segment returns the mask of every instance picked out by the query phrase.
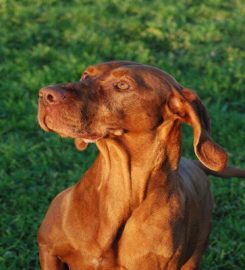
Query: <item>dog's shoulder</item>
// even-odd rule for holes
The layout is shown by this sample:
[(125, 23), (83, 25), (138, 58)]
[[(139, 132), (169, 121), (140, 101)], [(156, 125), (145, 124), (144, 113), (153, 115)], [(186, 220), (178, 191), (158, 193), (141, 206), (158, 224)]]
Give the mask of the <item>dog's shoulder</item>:
[[(46, 238), (47, 234), (49, 237), (49, 239), (52, 235), (53, 228), (54, 220), (56, 224), (62, 224), (62, 218), (64, 211), (64, 206), (68, 205), (67, 204), (67, 201), (71, 195), (73, 188), (74, 187), (70, 187), (60, 193), (53, 199), (43, 220), (39, 229), (38, 236), (38, 241), (45, 243), (49, 240)], [(45, 236), (45, 239), (43, 237)]]

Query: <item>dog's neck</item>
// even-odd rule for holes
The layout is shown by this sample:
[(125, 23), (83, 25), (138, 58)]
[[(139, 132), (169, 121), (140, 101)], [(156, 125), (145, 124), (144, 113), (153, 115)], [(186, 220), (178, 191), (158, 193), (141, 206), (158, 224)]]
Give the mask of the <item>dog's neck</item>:
[(99, 206), (100, 223), (98, 228), (97, 241), (105, 249), (110, 247), (116, 236), (119, 230), (132, 213), (142, 202), (152, 192), (157, 189), (161, 192), (161, 196), (166, 196), (166, 202), (174, 190), (176, 190), (176, 182), (178, 178), (176, 172), (178, 166), (180, 155), (180, 134), (181, 132), (179, 123), (172, 121), (167, 121), (153, 131), (135, 134), (128, 133), (116, 138), (107, 138), (99, 140), (97, 143), (100, 153), (92, 167), (89, 169), (90, 173), (84, 175), (84, 180), (79, 183), (82, 185), (88, 183), (90, 187), (94, 188), (98, 195), (98, 201), (93, 202)]
[[(179, 161), (181, 152), (180, 137), (181, 132), (180, 125), (177, 121), (167, 121), (153, 131), (137, 133), (127, 133), (120, 137), (111, 139), (109, 138), (99, 141), (97, 144), (101, 154), (99, 159), (102, 164), (103, 170), (107, 172), (107, 175), (104, 174), (100, 184), (99, 188), (111, 186), (114, 191), (116, 190), (131, 202), (131, 207), (135, 207), (139, 205), (150, 191), (159, 186), (166, 186), (166, 190), (172, 185), (171, 181), (168, 181), (178, 168)], [(165, 175), (167, 171), (169, 175)]]

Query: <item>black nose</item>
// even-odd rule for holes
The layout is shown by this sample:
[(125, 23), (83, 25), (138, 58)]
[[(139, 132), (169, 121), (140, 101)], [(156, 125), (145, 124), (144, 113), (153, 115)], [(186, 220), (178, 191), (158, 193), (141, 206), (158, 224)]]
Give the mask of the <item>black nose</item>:
[(47, 103), (51, 104), (55, 104), (59, 103), (63, 101), (67, 98), (67, 93), (64, 89), (52, 86), (42, 88), (39, 92), (39, 97), (44, 99)]

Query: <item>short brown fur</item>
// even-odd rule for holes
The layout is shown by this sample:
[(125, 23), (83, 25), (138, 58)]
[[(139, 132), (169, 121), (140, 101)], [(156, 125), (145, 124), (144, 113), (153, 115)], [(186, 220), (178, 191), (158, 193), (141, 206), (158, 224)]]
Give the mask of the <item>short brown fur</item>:
[[(227, 156), (224, 150), (212, 140), (210, 133), (210, 124), (206, 109), (194, 92), (181, 86), (168, 74), (156, 68), (127, 61), (115, 61), (92, 66), (86, 70), (79, 82), (45, 87), (40, 90), (39, 109), (38, 117), (41, 127), (47, 131), (53, 131), (64, 137), (74, 138), (76, 147), (81, 150), (85, 149), (88, 142), (95, 142), (100, 152), (94, 163), (77, 184), (59, 194), (52, 202), (39, 230), (38, 239), (41, 266), (42, 270), (61, 270), (68, 268), (72, 270), (108, 269), (141, 270), (179, 269), (186, 270), (199, 269), (201, 258), (206, 248), (211, 227), (211, 216), (213, 204), (207, 177), (208, 173), (224, 176), (236, 175), (237, 169), (226, 168)], [(201, 163), (181, 158), (181, 126), (183, 122), (192, 125), (194, 136), (194, 150)], [(239, 170), (238, 177), (244, 177), (244, 171)]]

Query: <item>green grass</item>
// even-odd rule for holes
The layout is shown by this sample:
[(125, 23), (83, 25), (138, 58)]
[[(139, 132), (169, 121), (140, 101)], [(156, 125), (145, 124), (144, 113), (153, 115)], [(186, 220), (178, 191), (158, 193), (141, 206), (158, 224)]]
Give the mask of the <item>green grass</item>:
[[(244, 107), (245, 102), (244, 79), (244, 47), (245, 41), (244, 24), (244, 7), (241, 0), (205, 0), (201, 1), (181, 0), (130, 1), (104, 0), (52, 0), (48, 1), (16, 0), (0, 0), (0, 135), (0, 230), (1, 234), (0, 249), (0, 270), (39, 269), (36, 239), (37, 229), (52, 198), (59, 192), (76, 182), (95, 157), (96, 149), (91, 146), (83, 153), (76, 152), (72, 141), (64, 140), (53, 134), (44, 133), (38, 126), (36, 119), (38, 89), (47, 84), (78, 80), (82, 71), (90, 64), (115, 59), (127, 59), (158, 66), (174, 75), (180, 83), (196, 90), (206, 105), (212, 118), (213, 136), (229, 153), (230, 163), (244, 168), (244, 130), (245, 126)], [(245, 195), (244, 190), (245, 182), (237, 179), (228, 179), (224, 180), (211, 178), (212, 188), (217, 205), (214, 214), (214, 224), (209, 247), (203, 262), (203, 270), (243, 270), (245, 266)], [(185, 140), (184, 155), (193, 156), (191, 128), (185, 128)]]

